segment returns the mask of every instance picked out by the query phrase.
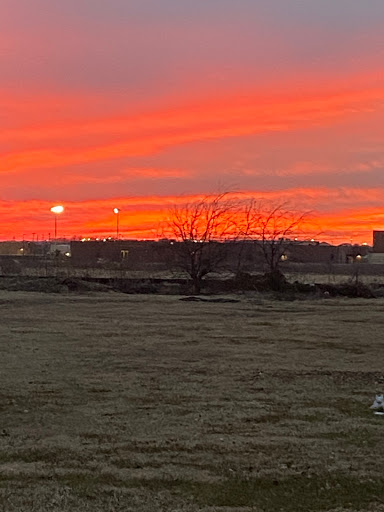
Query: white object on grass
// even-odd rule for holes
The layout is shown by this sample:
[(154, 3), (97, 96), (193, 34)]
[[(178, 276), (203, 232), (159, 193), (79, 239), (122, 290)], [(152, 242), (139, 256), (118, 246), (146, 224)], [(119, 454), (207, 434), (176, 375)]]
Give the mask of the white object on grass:
[(376, 395), (375, 400), (372, 406), (371, 405), (371, 409), (380, 410), (382, 410), (384, 413), (384, 397), (381, 393), (380, 395)]

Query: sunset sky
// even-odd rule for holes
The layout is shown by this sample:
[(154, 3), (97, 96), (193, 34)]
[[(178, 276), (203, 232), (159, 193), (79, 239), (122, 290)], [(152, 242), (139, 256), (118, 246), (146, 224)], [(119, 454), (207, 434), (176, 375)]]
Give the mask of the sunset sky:
[(336, 0), (73, 0), (0, 0), (0, 239), (43, 237), (53, 236), (54, 222), (50, 207), (60, 203), (66, 207), (58, 222), (59, 236), (112, 236), (115, 231), (114, 206), (120, 209), (120, 230), (125, 237), (154, 238), (160, 235), (167, 208), (183, 198), (229, 189), (273, 201), (288, 201), (300, 209), (311, 211), (321, 239), (336, 243), (348, 241), (372, 243), (372, 229), (384, 229), (384, 0)]

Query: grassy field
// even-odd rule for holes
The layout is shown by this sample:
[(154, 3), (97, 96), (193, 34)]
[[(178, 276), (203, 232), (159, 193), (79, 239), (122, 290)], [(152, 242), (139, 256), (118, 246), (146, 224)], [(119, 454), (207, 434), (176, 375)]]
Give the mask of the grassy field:
[(375, 416), (370, 408), (376, 392), (384, 391), (384, 300), (325, 299), (316, 301), (274, 302), (243, 296), (238, 303), (183, 302), (176, 296), (140, 296), (106, 293), (85, 295), (0, 292), (0, 374), (0, 511), (76, 511), (233, 511), (298, 512), (321, 511), (384, 511), (384, 466), (383, 449), (384, 417)]

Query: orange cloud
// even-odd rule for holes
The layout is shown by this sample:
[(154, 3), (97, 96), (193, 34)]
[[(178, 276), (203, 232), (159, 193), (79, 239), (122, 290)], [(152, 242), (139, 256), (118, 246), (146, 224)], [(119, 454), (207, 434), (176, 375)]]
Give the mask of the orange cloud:
[[(257, 193), (243, 193), (240, 197), (249, 197), (276, 202), (288, 201), (296, 208), (305, 211), (312, 211), (307, 228), (310, 233), (317, 233), (320, 239), (338, 243), (352, 239), (355, 243), (371, 241), (372, 229), (381, 229), (384, 225), (384, 215), (381, 205), (384, 199), (384, 190), (373, 189), (364, 191), (346, 188), (341, 190), (321, 189), (305, 189), (296, 188), (284, 191)], [(120, 211), (120, 228), (122, 236), (133, 238), (154, 238), (163, 236), (165, 219), (169, 208), (175, 204), (193, 200), (199, 196), (151, 196), (147, 197), (118, 198), (64, 203), (65, 210), (58, 220), (58, 235), (70, 238), (74, 236), (113, 236), (115, 231), (115, 218), (113, 208), (118, 207)], [(54, 218), (50, 210), (52, 202), (35, 200), (22, 203), (15, 201), (0, 201), (0, 230), (2, 239), (31, 239), (32, 237), (47, 238), (49, 233), (53, 233)], [(340, 206), (330, 211), (317, 211), (316, 207), (321, 202)], [(353, 206), (357, 200), (361, 203), (370, 201), (370, 205)]]
[[(222, 101), (196, 104), (177, 109), (143, 115), (137, 115), (132, 118), (79, 121), (75, 123), (24, 128), (5, 132), (5, 138), (19, 140), (21, 148), (24, 141), (35, 140), (35, 147), (4, 153), (0, 160), (0, 172), (7, 174), (27, 169), (42, 168), (61, 168), (72, 165), (154, 154), (165, 148), (195, 141), (241, 136), (278, 131), (285, 131), (331, 123), (382, 108), (384, 97), (384, 89), (371, 89), (301, 98), (300, 97), (272, 98), (255, 97), (244, 100), (234, 97)], [(97, 142), (97, 137), (100, 133), (104, 136)], [(111, 142), (104, 143), (109, 137)], [(62, 138), (59, 143), (55, 138)]]
[[(69, 193), (86, 184), (117, 184), (116, 190), (121, 190), (119, 183), (141, 179), (174, 178), (180, 181), (180, 189), (185, 190), (182, 179), (192, 176), (203, 181), (205, 170), (197, 168), (193, 171), (183, 169), (189, 167), (188, 151), (194, 151), (196, 145), (188, 149), (189, 143), (280, 132), (284, 138), (291, 132), (321, 127), (342, 126), (340, 132), (349, 130), (353, 123), (358, 126), (361, 119), (372, 119), (377, 129), (362, 142), (366, 147), (351, 147), (348, 156), (335, 163), (334, 155), (321, 161), (321, 149), (317, 161), (311, 161), (311, 146), (301, 159), (294, 158), (284, 167), (284, 159), (278, 160), (270, 173), (253, 162), (248, 165), (246, 157), (239, 153), (238, 175), (249, 176), (248, 189), (254, 177), (298, 178), (287, 190), (265, 191), (250, 190), (248, 194), (276, 201), (287, 200), (306, 210), (315, 211), (316, 223), (320, 225), (324, 238), (348, 240), (351, 233), (357, 240), (366, 241), (371, 230), (383, 221), (379, 208), (384, 199), (383, 188), (373, 186), (363, 189), (350, 187), (330, 188), (325, 179), (322, 187), (299, 187), (300, 180), (315, 173), (325, 175), (334, 172), (336, 165), (343, 165), (342, 171), (364, 173), (382, 169), (384, 162), (381, 144), (383, 129), (379, 123), (384, 103), (384, 89), (360, 85), (353, 90), (329, 88), (321, 93), (275, 95), (263, 93), (233, 94), (212, 99), (186, 100), (173, 108), (154, 109), (137, 107), (128, 115), (126, 106), (121, 107), (122, 115), (113, 115), (117, 107), (95, 110), (96, 98), (36, 96), (36, 102), (9, 94), (1, 97), (0, 104), (6, 119), (1, 139), (0, 171), (4, 188), (35, 185), (45, 187), (55, 199), (61, 190), (54, 185), (68, 185)], [(158, 233), (168, 205), (181, 200), (174, 196), (118, 197), (97, 200), (67, 202), (65, 212), (60, 218), (60, 230), (67, 236), (106, 235), (114, 233), (113, 206), (121, 207), (122, 233), (127, 236), (152, 238)], [(53, 218), (49, 211), (51, 201), (26, 201), (21, 202), (0, 201), (0, 237), (7, 238), (31, 237), (32, 233), (48, 234), (52, 230)], [(187, 149), (176, 163), (168, 160), (164, 165), (148, 158), (168, 148), (176, 148), (182, 145)], [(137, 167), (123, 159), (144, 155)], [(358, 141), (360, 132), (357, 127), (356, 132), (352, 140)], [(272, 152), (275, 137), (271, 143), (267, 150)], [(298, 136), (294, 132), (287, 146)], [(276, 179), (272, 186), (282, 186)], [(237, 152), (236, 139), (233, 146)]]
[(61, 185), (77, 185), (87, 183), (96, 183), (101, 184), (125, 182), (140, 179), (178, 178), (182, 178), (190, 175), (187, 171), (183, 171), (178, 169), (150, 168), (126, 168), (115, 174), (104, 174), (100, 176), (75, 174), (64, 176), (61, 180)]

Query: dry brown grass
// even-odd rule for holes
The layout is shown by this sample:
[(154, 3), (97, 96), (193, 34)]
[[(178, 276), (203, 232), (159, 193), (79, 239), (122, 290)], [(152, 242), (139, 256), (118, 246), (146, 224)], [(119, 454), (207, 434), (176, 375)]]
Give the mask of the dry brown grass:
[(369, 408), (376, 392), (384, 389), (383, 345), (384, 335), (384, 300), (339, 299), (297, 302), (269, 302), (248, 296), (235, 303), (182, 302), (173, 296), (137, 296), (117, 294), (64, 295), (11, 292), (0, 292), (1, 378), (0, 401), (0, 511), (48, 511), (191, 511), (327, 511), (384, 510), (384, 463), (382, 455), (384, 419), (374, 415)]

